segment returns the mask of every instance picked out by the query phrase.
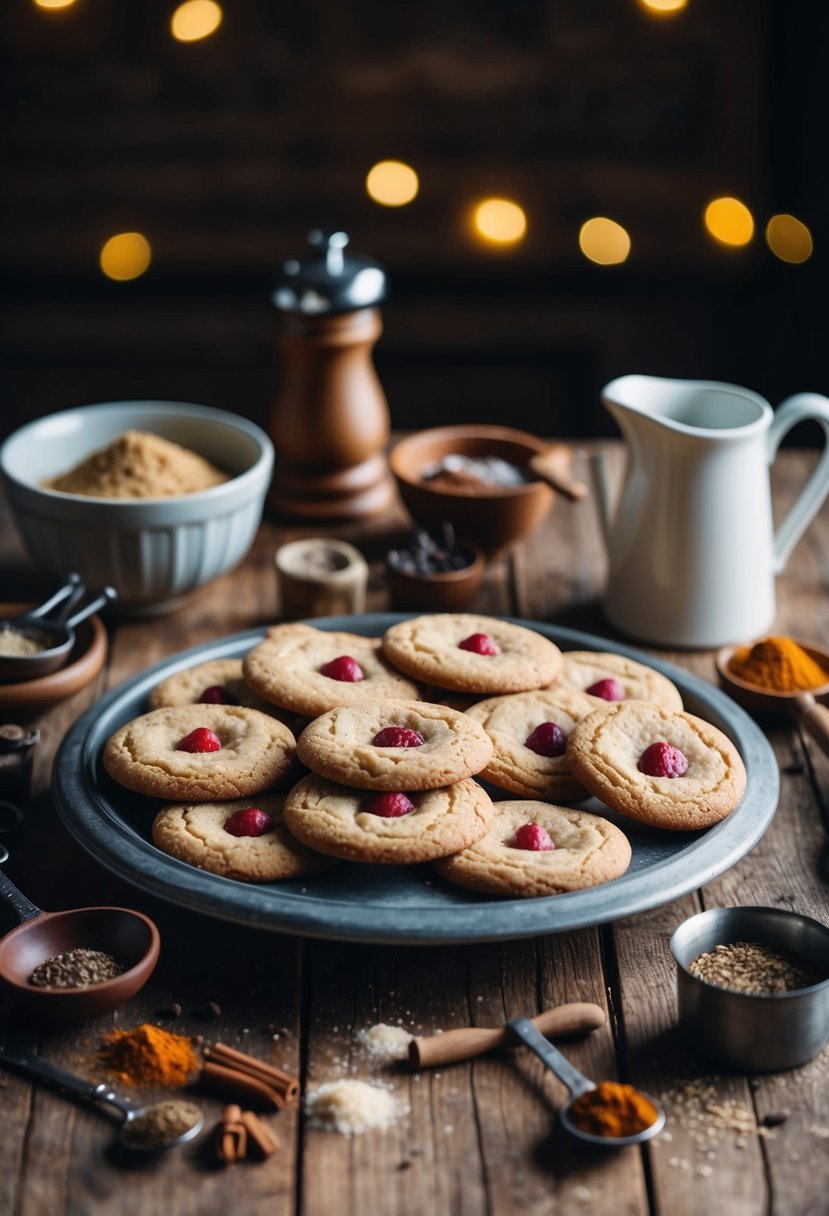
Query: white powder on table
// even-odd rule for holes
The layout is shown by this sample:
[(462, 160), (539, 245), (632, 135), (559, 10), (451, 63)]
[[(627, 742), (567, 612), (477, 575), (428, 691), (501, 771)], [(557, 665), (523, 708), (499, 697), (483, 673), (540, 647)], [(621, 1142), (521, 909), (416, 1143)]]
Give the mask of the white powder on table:
[(347, 1136), (351, 1136), (373, 1130), (387, 1130), (404, 1111), (395, 1099), (394, 1092), (388, 1088), (353, 1079), (346, 1079), (325, 1083), (309, 1093), (306, 1099), (306, 1111), (313, 1126)]
[(389, 1062), (407, 1060), (409, 1045), (413, 1036), (401, 1026), (395, 1026), (384, 1023), (379, 1023), (368, 1028), (359, 1031), (356, 1036), (357, 1040), (369, 1055), (379, 1062)]

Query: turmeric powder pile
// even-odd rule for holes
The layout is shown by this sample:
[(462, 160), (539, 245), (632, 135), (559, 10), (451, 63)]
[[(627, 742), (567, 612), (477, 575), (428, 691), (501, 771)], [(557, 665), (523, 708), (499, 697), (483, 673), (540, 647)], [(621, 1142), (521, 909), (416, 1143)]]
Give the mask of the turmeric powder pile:
[(780, 636), (769, 636), (753, 645), (737, 648), (728, 663), (728, 668), (736, 677), (765, 691), (787, 693), (812, 690), (829, 682), (829, 668), (825, 667), (791, 638)]
[(569, 1117), (578, 1128), (589, 1134), (619, 1139), (638, 1134), (654, 1124), (659, 1116), (657, 1108), (647, 1097), (631, 1085), (604, 1080), (593, 1089), (576, 1098), (569, 1107)]
[(155, 1084), (181, 1088), (201, 1065), (189, 1038), (168, 1032), (149, 1024), (142, 1024), (129, 1029), (114, 1030), (103, 1037), (100, 1053), (103, 1064), (113, 1078), (125, 1085)]

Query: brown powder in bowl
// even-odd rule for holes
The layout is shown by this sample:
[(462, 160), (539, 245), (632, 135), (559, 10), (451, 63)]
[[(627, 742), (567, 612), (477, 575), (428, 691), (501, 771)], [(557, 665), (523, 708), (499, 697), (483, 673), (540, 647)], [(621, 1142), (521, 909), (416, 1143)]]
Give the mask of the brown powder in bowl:
[(117, 437), (106, 447), (92, 453), (76, 466), (65, 473), (42, 482), (42, 488), (92, 497), (142, 499), (170, 497), (201, 491), (229, 480), (228, 475), (194, 452), (154, 434), (131, 430)]

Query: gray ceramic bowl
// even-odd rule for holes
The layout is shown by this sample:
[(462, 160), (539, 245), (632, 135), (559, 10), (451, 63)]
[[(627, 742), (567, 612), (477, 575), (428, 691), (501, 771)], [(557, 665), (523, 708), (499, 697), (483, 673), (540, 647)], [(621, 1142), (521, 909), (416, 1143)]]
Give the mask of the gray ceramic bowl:
[[(829, 927), (802, 915), (773, 908), (751, 906), (709, 910), (682, 922), (670, 941), (677, 966), (678, 1006), (679, 1023), (691, 1046), (724, 1065), (740, 1071), (765, 1072), (792, 1068), (807, 1062), (829, 1042)], [(793, 955), (807, 960), (821, 978), (809, 987), (778, 994), (748, 994), (717, 987), (692, 975), (687, 968), (699, 955), (721, 945), (742, 941), (762, 944), (784, 955)]]
[[(231, 413), (197, 405), (155, 401), (131, 401), (86, 406), (46, 416), (20, 428), (0, 447), (0, 475), (18, 530), (33, 561), (59, 580), (71, 569), (79, 572), (90, 589), (112, 584), (119, 593), (119, 609), (130, 614), (152, 614), (172, 610), (198, 588), (238, 564), (250, 548), (260, 523), (273, 465), (273, 446), (265, 433), (254, 424)], [(45, 490), (41, 482), (69, 469), (128, 429), (149, 431), (197, 452), (230, 474), (229, 481), (197, 493), (154, 499), (105, 499)]]

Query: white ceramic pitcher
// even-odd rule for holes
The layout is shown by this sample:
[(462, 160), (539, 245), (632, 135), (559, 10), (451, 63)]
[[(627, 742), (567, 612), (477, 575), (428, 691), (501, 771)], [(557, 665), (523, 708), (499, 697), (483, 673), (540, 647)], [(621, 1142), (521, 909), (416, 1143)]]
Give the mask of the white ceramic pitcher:
[(610, 382), (601, 397), (621, 428), (628, 445), (627, 468), (615, 511), (602, 458), (591, 461), (595, 492), (605, 530), (610, 566), (605, 610), (610, 621), (625, 633), (658, 644), (705, 648), (758, 637), (771, 629), (775, 618), (775, 576), (783, 570), (790, 553), (829, 492), (829, 447), (777, 533), (773, 529), (768, 469), (785, 434), (801, 419), (814, 419), (821, 423), (829, 444), (829, 399), (814, 393), (800, 393), (786, 400), (775, 412), (763, 398), (743, 388), (723, 383), (627, 375)]

